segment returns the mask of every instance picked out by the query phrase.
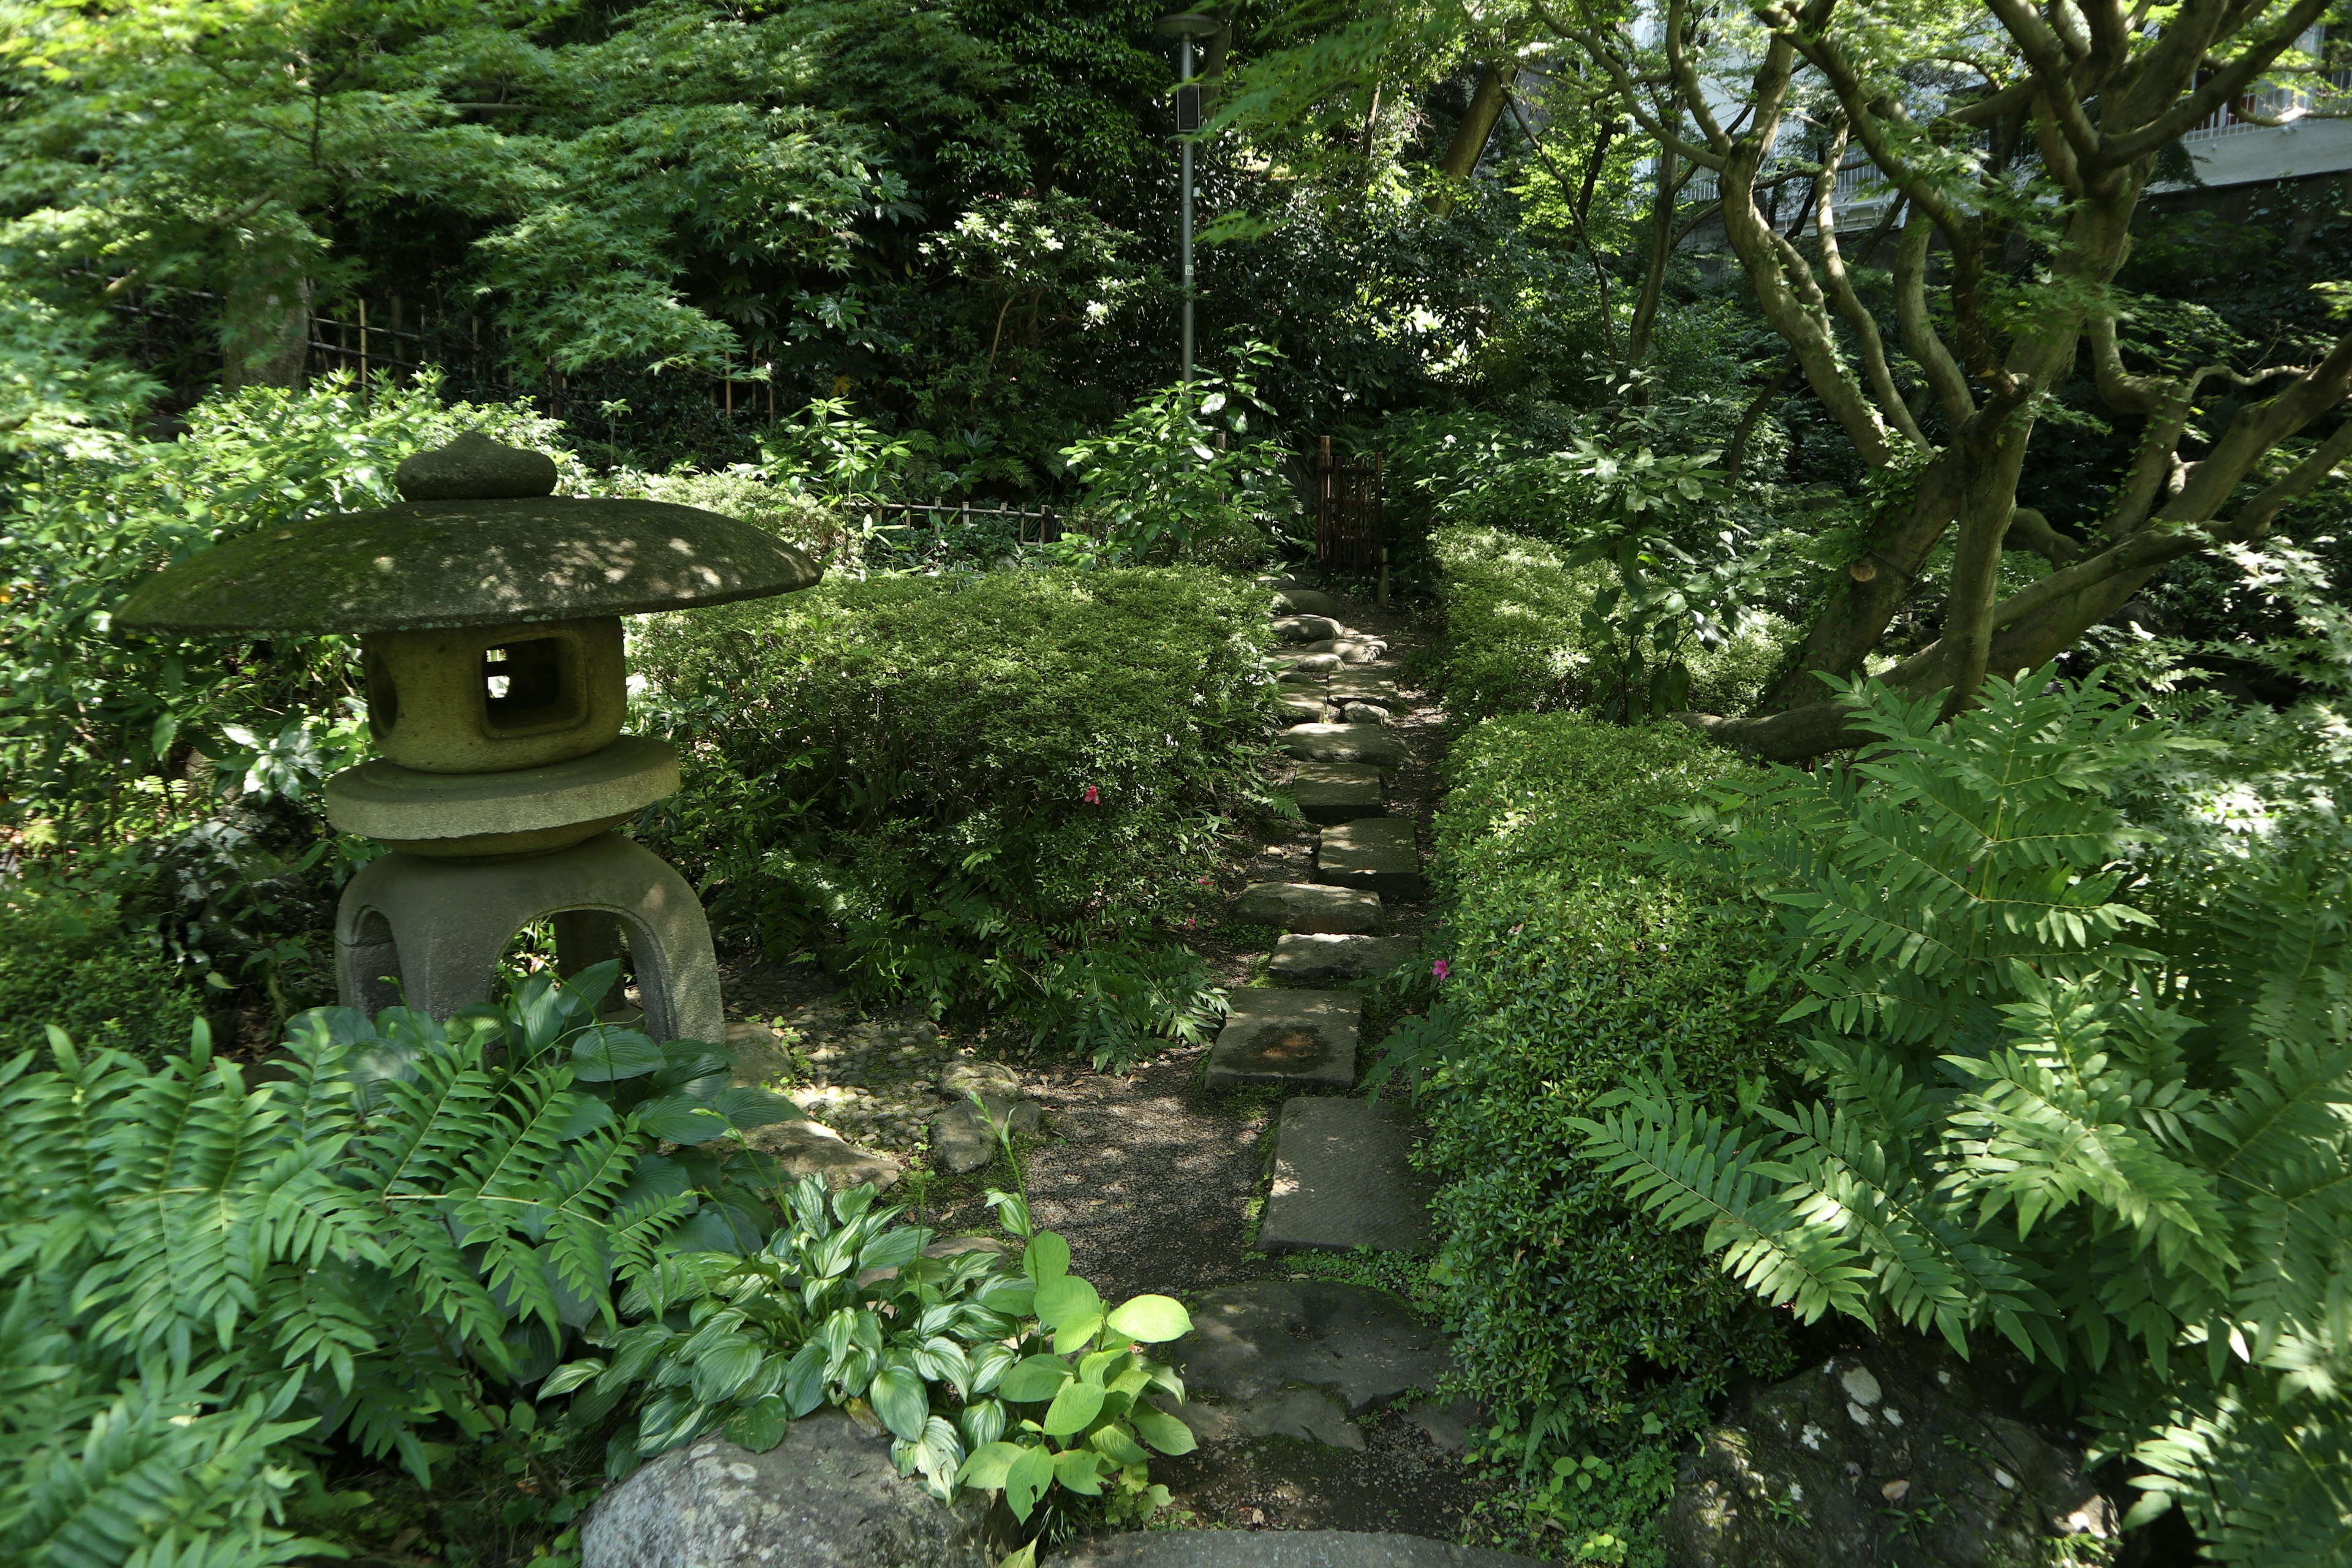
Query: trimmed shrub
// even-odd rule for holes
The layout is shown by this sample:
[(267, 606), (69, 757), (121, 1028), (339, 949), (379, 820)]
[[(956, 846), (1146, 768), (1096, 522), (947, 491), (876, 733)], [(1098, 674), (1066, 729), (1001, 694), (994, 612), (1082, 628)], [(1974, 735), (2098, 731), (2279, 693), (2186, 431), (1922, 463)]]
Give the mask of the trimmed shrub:
[(1252, 793), (1273, 721), (1260, 595), (1244, 584), (1196, 567), (884, 578), (825, 585), (787, 598), (657, 618), (643, 626), (633, 660), (650, 683), (650, 727), (677, 740), (687, 756), (686, 789), (651, 826), (662, 849), (699, 878), (719, 929), (779, 953), (812, 951), (872, 999), (918, 994), (940, 1011), (960, 1002), (1011, 1005), (1042, 1033), (1099, 1050), (1128, 1026), (1182, 1034), (1201, 970), (1137, 950), (1119, 958), (1121, 935), (1192, 910), (1223, 816)]
[(1649, 1414), (1675, 1433), (1697, 1424), (1699, 1400), (1721, 1391), (1735, 1372), (1767, 1378), (1784, 1373), (1790, 1357), (1779, 1323), (1703, 1257), (1695, 1240), (1633, 1214), (1586, 1158), (1570, 1121), (1633, 1070), (1670, 1053), (1684, 1081), (1728, 1104), (1778, 1054), (1777, 999), (1751, 990), (1748, 975), (1769, 939), (1769, 919), (1691, 871), (1660, 869), (1642, 847), (1666, 826), (1657, 815), (1750, 765), (1676, 725), (1623, 728), (1561, 713), (1491, 719), (1469, 731), (1448, 763), (1453, 789), (1437, 821), (1435, 871), (1450, 906), (1450, 972), (1441, 988), (1456, 1032), (1422, 1090), (1429, 1163), (1447, 1182), (1436, 1202), (1439, 1266), (1459, 1354), (1478, 1394), (1512, 1425), (1601, 1436)]
[[(1605, 562), (1570, 567), (1559, 549), (1539, 540), (1495, 529), (1460, 527), (1440, 530), (1430, 538), (1449, 630), (1443, 674), (1451, 710), (1465, 719), (1517, 711), (1540, 712), (1576, 707), (1589, 700), (1594, 643), (1584, 624), (1597, 592), (1615, 579)], [(1759, 700), (1793, 629), (1777, 615), (1753, 614), (1738, 635), (1717, 648), (1695, 647), (1690, 655), (1692, 707), (1719, 712), (1742, 710)]]
[(47, 1050), (47, 1026), (57, 1025), (86, 1051), (118, 1049), (151, 1061), (188, 1047), (192, 1026), (203, 1013), (196, 997), (163, 955), (108, 919), (76, 911), (46, 899), (0, 905), (0, 1058), (25, 1049)]

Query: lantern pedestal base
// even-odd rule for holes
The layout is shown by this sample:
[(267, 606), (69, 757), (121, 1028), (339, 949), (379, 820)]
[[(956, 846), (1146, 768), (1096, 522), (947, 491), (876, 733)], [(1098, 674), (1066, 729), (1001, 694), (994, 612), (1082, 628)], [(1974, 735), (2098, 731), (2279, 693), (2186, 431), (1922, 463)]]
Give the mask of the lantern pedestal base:
[(338, 985), (341, 1004), (369, 1012), (404, 1004), (439, 1018), (495, 998), (498, 962), (517, 931), (535, 921), (555, 917), (559, 969), (566, 975), (618, 954), (625, 939), (646, 1014), (645, 1031), (656, 1039), (722, 1040), (724, 1023), (715, 956), (705, 914), (692, 889), (673, 868), (632, 840), (608, 831), (568, 848), (528, 858), (487, 863), (433, 859), (395, 850), (372, 862), (349, 882), (339, 906), (336, 931)]

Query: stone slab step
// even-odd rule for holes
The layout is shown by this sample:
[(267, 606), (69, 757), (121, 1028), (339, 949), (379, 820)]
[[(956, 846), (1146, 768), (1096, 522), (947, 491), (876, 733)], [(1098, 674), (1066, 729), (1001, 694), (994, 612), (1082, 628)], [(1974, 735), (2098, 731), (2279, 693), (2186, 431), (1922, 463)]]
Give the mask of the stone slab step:
[(1233, 910), (1239, 920), (1310, 933), (1359, 934), (1371, 932), (1378, 924), (1381, 905), (1377, 892), (1316, 884), (1259, 883), (1246, 886), (1236, 899)]
[(1410, 1164), (1411, 1136), (1394, 1099), (1377, 1105), (1354, 1098), (1293, 1098), (1284, 1104), (1276, 1143), (1274, 1180), (1259, 1231), (1258, 1246), (1267, 1252), (1295, 1249), (1345, 1250), (1360, 1247), (1413, 1254), (1428, 1250), (1427, 1182)]
[(1280, 981), (1353, 980), (1386, 972), (1413, 958), (1419, 944), (1409, 937), (1289, 933), (1280, 939), (1268, 963), (1269, 975)]
[(1284, 694), (1276, 699), (1276, 710), (1286, 721), (1295, 723), (1318, 723), (1327, 721), (1329, 711), (1329, 705), (1319, 697), (1310, 693)]
[(1272, 662), (1287, 672), (1328, 675), (1343, 668), (1344, 662), (1337, 655), (1328, 653), (1314, 654), (1292, 652), (1274, 654)]
[(1244, 989), (1231, 994), (1228, 1017), (1209, 1054), (1204, 1083), (1213, 1089), (1260, 1083), (1347, 1088), (1354, 1083), (1361, 1002), (1355, 994), (1306, 990)]
[(1134, 1532), (1085, 1540), (1045, 1560), (1047, 1568), (1548, 1568), (1536, 1559), (1395, 1532), (1270, 1530), (1187, 1530)]
[(1302, 761), (1368, 764), (1390, 768), (1400, 766), (1406, 758), (1402, 744), (1395, 735), (1380, 724), (1302, 723), (1283, 731), (1277, 742), (1291, 755)]
[[(1328, 642), (1342, 637), (1347, 629), (1340, 622), (1329, 616), (1314, 615), (1292, 615), (1275, 618), (1269, 625), (1276, 638), (1283, 642), (1297, 645), (1311, 645), (1320, 642)], [(1312, 651), (1333, 652), (1332, 648), (1325, 647)]]
[(1290, 793), (1307, 820), (1320, 825), (1385, 816), (1386, 808), (1380, 768), (1369, 764), (1350, 763), (1301, 763), (1297, 769)]
[(1286, 585), (1276, 588), (1273, 597), (1274, 613), (1285, 615), (1311, 615), (1337, 618), (1339, 607), (1337, 598), (1328, 593), (1298, 585)]
[(1330, 675), (1328, 689), (1332, 700), (1339, 701), (1362, 701), (1392, 708), (1402, 705), (1401, 694), (1393, 681), (1353, 671)]
[(1328, 1390), (1353, 1414), (1389, 1405), (1408, 1389), (1432, 1389), (1450, 1368), (1444, 1335), (1418, 1321), (1399, 1298), (1373, 1287), (1335, 1280), (1273, 1279), (1220, 1287), (1192, 1306), (1192, 1332), (1165, 1347), (1164, 1358), (1180, 1369), (1191, 1398), (1249, 1402), (1300, 1384)]
[(1416, 824), (1412, 817), (1379, 817), (1332, 825), (1321, 829), (1317, 854), (1316, 878), (1319, 883), (1372, 890), (1389, 896), (1418, 900), (1426, 890), (1416, 842)]
[(1330, 678), (1328, 672), (1287, 668), (1279, 671), (1276, 678), (1278, 685), (1286, 689), (1286, 694), (1294, 690), (1327, 691)]

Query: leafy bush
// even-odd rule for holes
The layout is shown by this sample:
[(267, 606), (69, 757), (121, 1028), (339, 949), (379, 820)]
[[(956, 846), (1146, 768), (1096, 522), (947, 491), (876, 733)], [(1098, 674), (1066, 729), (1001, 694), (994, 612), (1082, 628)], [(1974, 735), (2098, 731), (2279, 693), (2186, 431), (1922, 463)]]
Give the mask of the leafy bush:
[(872, 998), (917, 994), (937, 1008), (993, 1002), (1072, 1048), (1118, 1052), (1136, 1032), (1197, 1035), (1209, 1002), (1198, 963), (1153, 956), (1127, 934), (1186, 910), (1224, 814), (1251, 794), (1270, 720), (1260, 609), (1244, 585), (1196, 567), (1017, 573), (826, 584), (788, 598), (651, 619), (638, 631), (635, 667), (648, 679), (646, 727), (674, 737), (687, 755), (687, 788), (654, 819), (663, 848), (698, 878), (720, 929), (782, 952), (814, 951)]
[(1748, 982), (1764, 943), (1751, 909), (1722, 909), (1728, 889), (1718, 879), (1656, 869), (1636, 847), (1663, 826), (1657, 811), (1747, 767), (1678, 727), (1621, 728), (1564, 714), (1490, 719), (1469, 731), (1447, 764), (1453, 787), (1437, 822), (1435, 871), (1449, 903), (1450, 958), (1440, 988), (1453, 1038), (1429, 1056), (1420, 1100), (1431, 1131), (1427, 1159), (1446, 1182), (1434, 1206), (1448, 1319), (1475, 1390), (1534, 1445), (1580, 1430), (1591, 1442), (1623, 1442), (1644, 1415), (1652, 1431), (1685, 1432), (1698, 1417), (1697, 1399), (1720, 1392), (1736, 1372), (1767, 1377), (1783, 1371), (1789, 1355), (1777, 1324), (1707, 1269), (1700, 1250), (1634, 1212), (1575, 1152), (1574, 1121), (1664, 1047), (1725, 1109), (1774, 1058), (1773, 1004)]
[(725, 1089), (725, 1059), (692, 1044), (662, 1045), (593, 1023), (595, 1004), (617, 966), (599, 966), (577, 990), (534, 980), (500, 1009), (481, 1008), (441, 1025), (406, 1009), (306, 1014), (287, 1040), (283, 1075), (257, 1083), (212, 1052), (201, 1024), (188, 1050), (150, 1068), (114, 1049), (86, 1054), (53, 1033), (47, 1069), (24, 1051), (0, 1068), (0, 1211), (9, 1215), (0, 1279), (0, 1557), (34, 1565), (286, 1563), (313, 1547), (279, 1525), (280, 1505), (330, 1437), (429, 1476), (435, 1428), (486, 1431), (499, 1387), (534, 1384), (583, 1325), (615, 1319), (613, 1288), (639, 1279), (665, 1246), (730, 1243), (741, 1194), (697, 1191), (684, 1166), (652, 1154), (654, 1142), (776, 1119), (778, 1105), (760, 1091)]
[[(1608, 690), (1613, 638), (1607, 625), (1595, 625), (1595, 602), (1613, 587), (1619, 574), (1599, 559), (1572, 565), (1570, 554), (1539, 540), (1495, 529), (1460, 527), (1441, 530), (1430, 540), (1449, 630), (1444, 668), (1450, 708), (1465, 718), (1513, 711), (1544, 711), (1599, 702)], [(1735, 710), (1757, 701), (1772, 675), (1789, 624), (1768, 612), (1748, 611), (1726, 640), (1712, 646), (1694, 641), (1682, 657), (1690, 670), (1686, 701), (1716, 710)]]
[(1180, 1338), (1192, 1329), (1186, 1310), (1170, 1297), (1145, 1295), (1108, 1309), (1088, 1281), (1068, 1273), (1069, 1247), (1056, 1233), (1035, 1231), (1022, 1196), (991, 1194), (1002, 1219), (1024, 1246), (1015, 1258), (982, 1247), (930, 1257), (931, 1231), (898, 1223), (903, 1210), (876, 1207), (870, 1184), (828, 1196), (820, 1178), (808, 1176), (790, 1193), (787, 1223), (762, 1249), (681, 1257), (637, 1283), (622, 1310), (642, 1321), (604, 1338), (605, 1355), (573, 1362), (548, 1378), (541, 1397), (580, 1388), (574, 1417), (593, 1422), (632, 1392), (649, 1395), (610, 1446), (614, 1471), (718, 1429), (740, 1446), (763, 1452), (781, 1442), (788, 1424), (826, 1405), (869, 1412), (894, 1436), (893, 1461), (945, 1502), (963, 1486), (1001, 1490), (1016, 1518), (1025, 1522), (1052, 1489), (1093, 1498), (1110, 1489), (1114, 1516), (1134, 1519), (1166, 1504), (1167, 1490), (1150, 1483), (1146, 1447), (1178, 1456), (1195, 1447), (1188, 1427), (1142, 1396), (1184, 1397), (1180, 1377), (1141, 1354), (1140, 1345)]
[(1811, 1094), (1732, 1106), (1677, 1080), (1681, 1058), (1605, 1098), (1576, 1123), (1595, 1165), (1664, 1223), (1698, 1229), (1727, 1270), (1774, 1304), (1938, 1334), (1962, 1352), (1998, 1334), (2147, 1468), (2134, 1522), (2181, 1502), (2221, 1561), (2320, 1566), (2352, 1551), (2352, 1324), (2343, 1307), (2352, 1297), (2352, 845), (2333, 803), (2346, 781), (2338, 756), (2325, 803), (2284, 802), (2284, 831), (2236, 835), (2152, 833), (2131, 824), (2112, 797), (2129, 774), (2158, 797), (2171, 757), (2210, 741), (2137, 713), (2093, 680), (2060, 683), (2049, 669), (1986, 686), (1979, 707), (1940, 727), (1935, 698), (1912, 705), (1872, 684), (1848, 689), (1855, 723), (1884, 742), (1848, 768), (1725, 779), (1712, 805), (1692, 809), (1692, 862), (1763, 889), (1783, 911), (1778, 959), (1811, 994), (1787, 1016), (1812, 1019), (1802, 1046)]
[(61, 1027), (89, 1048), (115, 1049), (149, 1060), (184, 1044), (202, 1012), (196, 997), (153, 943), (142, 943), (116, 925), (110, 908), (77, 909), (56, 899), (21, 899), (0, 905), (0, 1053), (35, 1049), (45, 1043), (47, 1026)]

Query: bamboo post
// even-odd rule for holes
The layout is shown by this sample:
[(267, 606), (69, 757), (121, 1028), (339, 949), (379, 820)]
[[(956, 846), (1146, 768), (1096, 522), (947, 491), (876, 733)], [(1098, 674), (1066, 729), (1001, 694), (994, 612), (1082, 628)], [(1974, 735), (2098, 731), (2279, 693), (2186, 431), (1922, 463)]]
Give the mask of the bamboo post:
[(731, 352), (724, 355), (722, 363), (724, 410), (726, 416), (731, 420), (733, 411), (732, 401), (732, 391)]
[(365, 299), (362, 295), (358, 301), (358, 313), (360, 378), (363, 408), (371, 402), (369, 387), (370, 360), (369, 323)]

